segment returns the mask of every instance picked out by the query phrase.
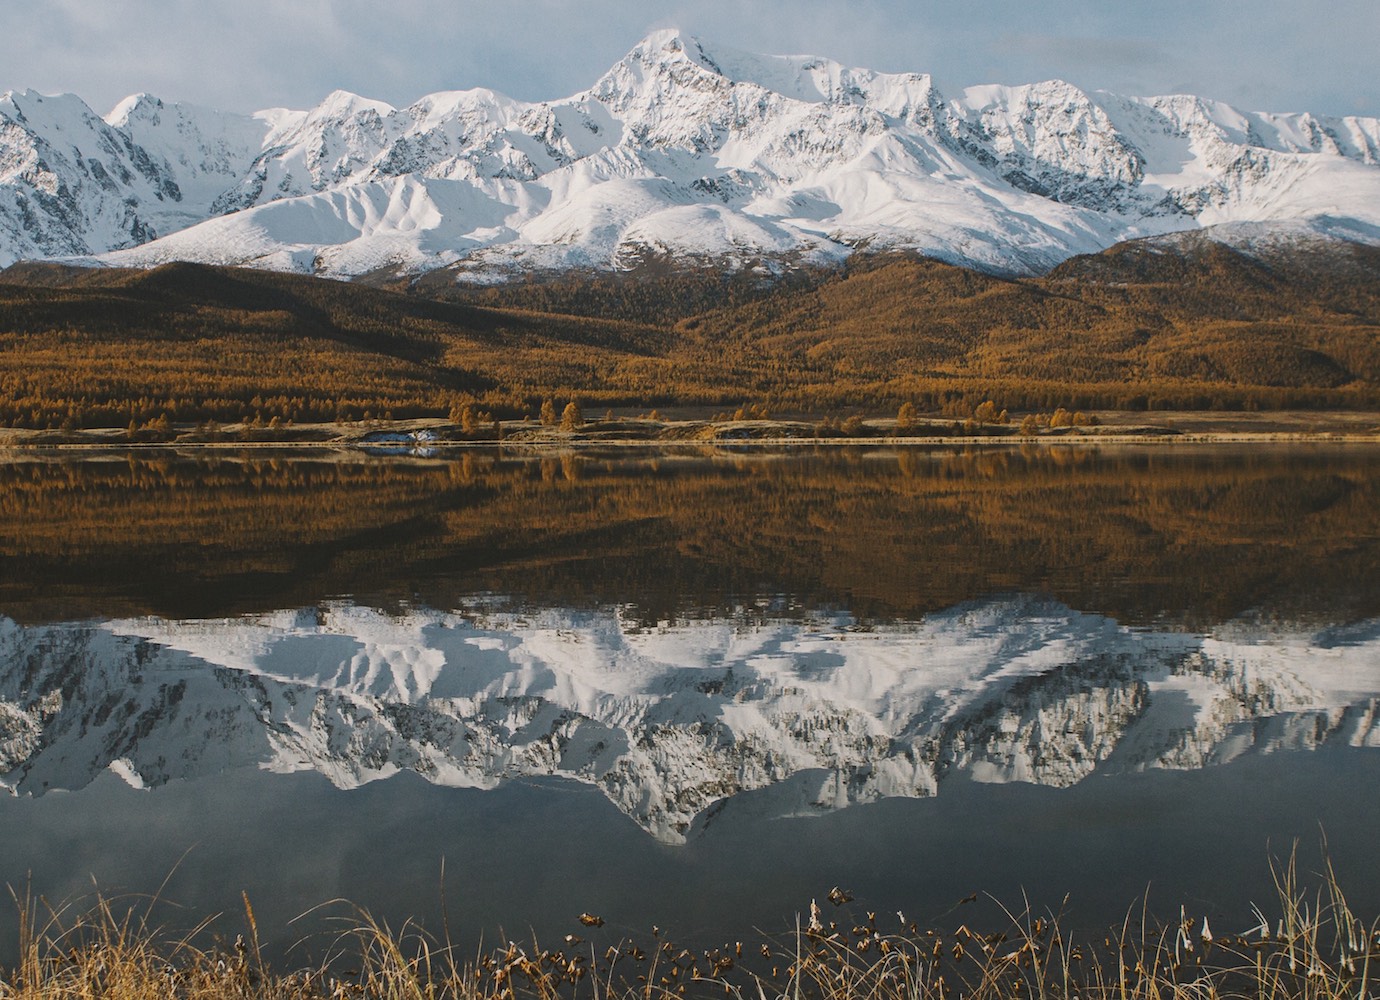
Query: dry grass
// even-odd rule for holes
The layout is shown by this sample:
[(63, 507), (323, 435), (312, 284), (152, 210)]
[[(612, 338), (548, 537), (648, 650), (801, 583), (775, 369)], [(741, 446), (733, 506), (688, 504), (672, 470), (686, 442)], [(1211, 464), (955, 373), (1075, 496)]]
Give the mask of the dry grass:
[[(395, 929), (358, 910), (348, 912), (319, 965), (286, 973), (269, 968), (262, 957), (253, 909), (244, 899), (245, 932), (232, 943), (197, 944), (211, 936), (207, 921), (182, 934), (170, 934), (138, 915), (151, 908), (122, 906), (104, 899), (79, 914), (16, 895), (21, 917), (19, 963), (0, 975), (0, 998), (29, 1000), (183, 998), (214, 1000), (347, 1000), (559, 1000), (643, 1000), (725, 996), (738, 1000), (1367, 1000), (1379, 996), (1380, 920), (1366, 921), (1351, 910), (1329, 861), (1312, 889), (1304, 889), (1294, 856), (1272, 865), (1278, 891), (1275, 905), (1252, 907), (1257, 926), (1245, 934), (1214, 935), (1206, 920), (1184, 912), (1167, 926), (1152, 924), (1143, 908), (1107, 934), (1078, 939), (1063, 930), (1058, 915), (1004, 909), (1006, 927), (985, 934), (962, 926), (942, 932), (868, 913), (853, 921), (847, 906), (827, 921), (815, 903), (789, 939), (690, 952), (654, 934), (646, 941), (599, 941), (603, 921), (587, 913), (559, 948), (509, 943), (468, 958), (411, 923)], [(829, 898), (844, 907), (850, 898), (836, 889)]]

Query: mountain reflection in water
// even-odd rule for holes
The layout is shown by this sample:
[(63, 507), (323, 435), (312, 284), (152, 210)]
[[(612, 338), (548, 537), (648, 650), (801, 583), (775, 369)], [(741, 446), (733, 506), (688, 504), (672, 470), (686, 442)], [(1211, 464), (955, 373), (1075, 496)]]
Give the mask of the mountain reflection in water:
[(955, 778), (1069, 787), (1096, 772), (1205, 768), (1248, 754), (1323, 746), (1380, 747), (1380, 623), (1314, 633), (1255, 626), (1225, 627), (1210, 635), (1136, 630), (1050, 602), (1014, 597), (960, 606), (913, 623), (861, 628), (849, 616), (813, 614), (787, 621), (712, 620), (647, 628), (614, 611), (462, 615), (418, 611), (395, 617), (350, 604), (220, 621), (122, 620), (95, 626), (0, 627), (0, 773), (18, 794), (81, 788), (107, 768), (141, 788), (252, 764), (278, 773), (313, 769), (345, 788), (410, 770), (439, 785), (486, 789), (515, 776), (560, 775), (593, 784), (639, 826), (665, 843), (678, 843), (737, 794), (772, 788), (753, 808), (797, 817), (890, 797), (929, 797)]
[[(478, 452), (432, 460), (376, 459), (353, 453), (138, 453), (75, 461), (35, 455), (0, 463), (0, 783), (0, 882), (26, 879), (55, 895), (93, 875), (148, 891), (198, 842), (171, 886), (204, 911), (232, 907), (248, 887), (263, 918), (287, 918), (337, 893), (403, 918), (420, 912), (441, 858), (467, 877), (462, 909), (478, 934), (501, 923), (565, 934), (571, 915), (594, 906), (638, 929), (679, 918), (721, 934), (779, 919), (839, 882), (877, 906), (942, 912), (961, 891), (1074, 893), (1094, 922), (1115, 921), (1148, 882), (1240, 907), (1269, 880), (1264, 855), (1324, 825), (1338, 861), (1372, 856), (1380, 741), (1380, 450), (1317, 445), (1240, 451), (1212, 448), (943, 450), (531, 455)], [(1363, 864), (1355, 905), (1380, 900), (1380, 876)]]

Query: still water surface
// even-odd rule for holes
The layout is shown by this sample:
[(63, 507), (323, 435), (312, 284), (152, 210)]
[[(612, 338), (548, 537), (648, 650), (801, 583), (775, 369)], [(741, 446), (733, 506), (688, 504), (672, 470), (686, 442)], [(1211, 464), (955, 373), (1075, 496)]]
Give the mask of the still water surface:
[(60, 900), (91, 889), (163, 892), (189, 914), (237, 910), (244, 889), (276, 946), (299, 936), (291, 917), (334, 897), (437, 926), (443, 890), (452, 933), (466, 940), (564, 935), (582, 910), (600, 913), (616, 932), (664, 928), (689, 944), (789, 928), (801, 910), (839, 884), (869, 908), (942, 923), (974, 889), (1019, 907), (1023, 896), (1091, 928), (1117, 922), (1140, 897), (1167, 915), (1181, 904), (1240, 930), (1270, 891), (1268, 857), (1302, 838), (1304, 866), (1317, 865), (1320, 828), (1358, 911), (1380, 909), (1380, 451), (1338, 447), (1232, 450), (1155, 448), (1099, 451), (891, 451), (535, 457), (474, 453), (452, 458), (164, 454), (0, 463), (0, 782), (0, 879)]

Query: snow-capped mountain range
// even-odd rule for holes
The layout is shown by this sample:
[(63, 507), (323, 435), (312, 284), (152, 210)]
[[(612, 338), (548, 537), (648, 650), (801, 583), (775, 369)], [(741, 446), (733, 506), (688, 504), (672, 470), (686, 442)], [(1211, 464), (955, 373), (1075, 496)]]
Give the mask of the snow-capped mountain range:
[(527, 269), (626, 268), (649, 259), (779, 264), (836, 261), (857, 248), (909, 248), (952, 262), (1003, 272), (1034, 272), (1130, 238), (1212, 227), (1234, 242), (1270, 232), (1380, 243), (1380, 119), (1244, 112), (1197, 96), (1134, 98), (1084, 91), (1062, 82), (969, 88), (955, 97), (941, 94), (927, 75), (878, 73), (812, 57), (763, 57), (706, 45), (677, 31), (651, 34), (589, 89), (564, 100), (527, 104), (484, 89), (432, 94), (403, 109), (338, 91), (313, 110), (234, 115), (136, 95), (102, 118), (76, 97), (11, 91), (0, 98), (0, 266), (22, 258), (78, 258), (87, 262), (141, 267), (183, 259), (347, 276), (451, 267), (475, 280)]
[(718, 619), (645, 628), (617, 611), (416, 612), (394, 616), (348, 603), (239, 619), (188, 621), (152, 619), (28, 626), (0, 618), (0, 785), (25, 796), (83, 787), (108, 769), (139, 788), (240, 767), (319, 772), (344, 789), (409, 770), (446, 786), (488, 788), (522, 775), (558, 775), (597, 786), (617, 807), (662, 841), (679, 844), (739, 794), (752, 791), (752, 808), (778, 815), (806, 815), (888, 797), (936, 796), (952, 778), (1068, 787), (1096, 773), (1209, 767), (1249, 754), (1332, 745), (1380, 748), (1380, 622), (1327, 630), (1236, 625), (1205, 635), (1138, 630), (1046, 600), (1014, 597), (958, 606), (918, 622), (862, 629), (841, 613), (778, 621)]

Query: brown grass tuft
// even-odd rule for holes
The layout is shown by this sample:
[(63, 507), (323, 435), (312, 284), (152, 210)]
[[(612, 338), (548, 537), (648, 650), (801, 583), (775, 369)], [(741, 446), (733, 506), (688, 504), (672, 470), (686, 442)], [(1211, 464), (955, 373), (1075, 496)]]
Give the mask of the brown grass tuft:
[(148, 922), (152, 906), (98, 896), (83, 912), (12, 892), (20, 917), (18, 964), (0, 975), (0, 1000), (167, 1000), (671, 1000), (725, 996), (733, 1000), (1372, 1000), (1379, 995), (1373, 964), (1380, 955), (1380, 918), (1367, 922), (1351, 909), (1329, 860), (1312, 889), (1301, 885), (1295, 853), (1271, 864), (1277, 890), (1276, 907), (1252, 906), (1257, 925), (1244, 934), (1214, 933), (1206, 919), (1180, 910), (1179, 919), (1163, 926), (1151, 923), (1146, 906), (1130, 911), (1118, 929), (1083, 939), (1065, 930), (1057, 913), (1003, 909), (1005, 925), (993, 931), (921, 929), (897, 913), (897, 930), (882, 930), (877, 913), (854, 914), (841, 902), (828, 923), (812, 905), (810, 922), (785, 941), (738, 942), (698, 952), (679, 948), (654, 931), (651, 940), (588, 942), (573, 933), (556, 950), (511, 942), (461, 961), (453, 945), (410, 922), (396, 929), (357, 908), (348, 909), (320, 965), (284, 973), (263, 963), (254, 911), (245, 896), (246, 930), (231, 946), (198, 944), (210, 936), (210, 918), (181, 934)]

